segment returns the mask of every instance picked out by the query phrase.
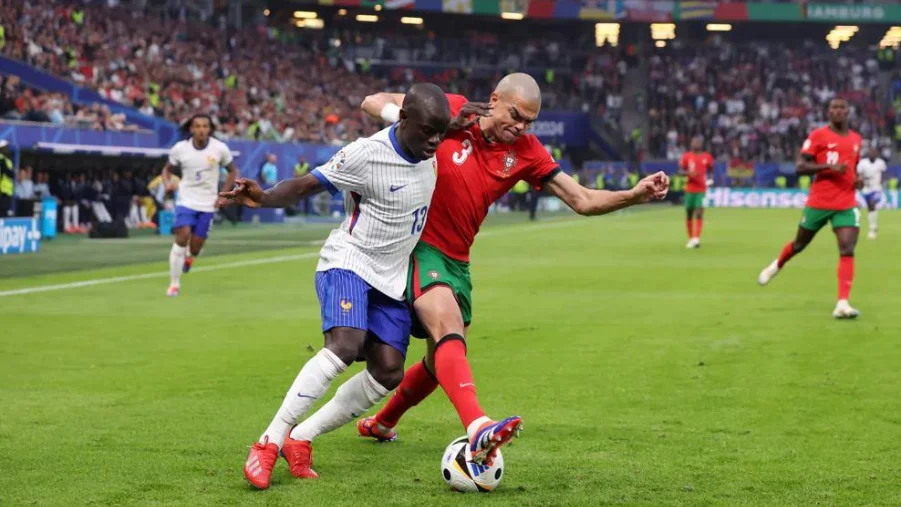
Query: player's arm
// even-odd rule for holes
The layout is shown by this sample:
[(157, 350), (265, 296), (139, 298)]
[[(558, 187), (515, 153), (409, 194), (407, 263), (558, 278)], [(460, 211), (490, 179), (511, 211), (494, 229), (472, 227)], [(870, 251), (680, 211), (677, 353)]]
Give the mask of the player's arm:
[(601, 215), (631, 206), (654, 200), (660, 200), (666, 196), (669, 185), (669, 179), (662, 171), (642, 179), (633, 189), (622, 191), (611, 191), (592, 189), (581, 186), (570, 175), (560, 172), (548, 181), (545, 186), (549, 193), (559, 198), (578, 214), (585, 216)]
[(406, 94), (380, 92), (366, 97), (361, 105), (361, 109), (367, 114), (376, 119), (381, 119), (390, 123), (396, 123), (399, 119), (399, 112)]
[(796, 173), (799, 175), (813, 175), (820, 172), (830, 170), (838, 172), (843, 172), (847, 167), (845, 163), (829, 164), (821, 164), (817, 163), (814, 155), (802, 152), (797, 159), (796, 168)]
[(318, 178), (311, 173), (299, 177), (280, 181), (272, 187), (264, 191), (256, 181), (246, 178), (238, 178), (232, 182), (236, 185), (233, 189), (219, 193), (219, 198), (217, 205), (221, 207), (229, 204), (236, 203), (251, 207), (277, 208), (290, 206), (295, 204), (300, 200), (328, 189)]
[(225, 167), (227, 171), (226, 179), (224, 185), (223, 190), (230, 190), (234, 188), (235, 184), (239, 171), (233, 159)]
[[(469, 128), (481, 117), (490, 115), (491, 109), (490, 103), (470, 102), (460, 95), (449, 95), (451, 112), (456, 111), (448, 126), (448, 131), (452, 132)], [(378, 93), (366, 97), (361, 105), (362, 110), (375, 119), (381, 119), (389, 123), (396, 123), (400, 118), (400, 112), (405, 94), (389, 93)]]

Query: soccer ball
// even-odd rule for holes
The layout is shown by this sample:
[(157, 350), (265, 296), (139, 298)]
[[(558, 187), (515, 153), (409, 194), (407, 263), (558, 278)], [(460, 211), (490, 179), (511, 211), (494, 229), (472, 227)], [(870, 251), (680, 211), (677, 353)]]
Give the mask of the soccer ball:
[(479, 465), (473, 462), (471, 453), (469, 449), (469, 440), (467, 436), (462, 436), (452, 441), (447, 447), (444, 453), (441, 464), (442, 476), (452, 489), (459, 492), (486, 492), (491, 491), (499, 485), (504, 473), (504, 461), (500, 450), (498, 450), (492, 466)]

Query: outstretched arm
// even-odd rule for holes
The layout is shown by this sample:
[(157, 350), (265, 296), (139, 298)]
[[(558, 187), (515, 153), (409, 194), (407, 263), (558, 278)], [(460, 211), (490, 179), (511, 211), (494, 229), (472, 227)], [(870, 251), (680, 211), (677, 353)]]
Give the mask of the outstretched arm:
[(380, 92), (366, 97), (361, 105), (361, 109), (370, 116), (376, 119), (382, 119), (391, 123), (398, 121), (398, 114), (404, 100), (405, 94)]
[(610, 191), (589, 189), (580, 185), (570, 176), (561, 172), (547, 183), (546, 187), (549, 192), (559, 198), (578, 214), (585, 216), (601, 215), (631, 206), (654, 200), (664, 199), (668, 190), (669, 180), (665, 174), (660, 172), (642, 179), (633, 189), (622, 191)]
[(325, 190), (327, 186), (311, 172), (298, 178), (283, 180), (264, 192), (256, 181), (244, 178), (238, 178), (234, 189), (227, 191), (220, 192), (218, 205), (223, 206), (233, 203), (254, 207), (279, 208), (296, 204), (300, 200)]

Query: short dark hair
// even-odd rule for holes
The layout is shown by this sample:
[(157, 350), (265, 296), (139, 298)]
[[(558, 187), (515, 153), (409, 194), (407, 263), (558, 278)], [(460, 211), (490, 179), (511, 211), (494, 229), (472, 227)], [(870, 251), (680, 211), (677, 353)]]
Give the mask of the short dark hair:
[(204, 113), (199, 113), (194, 115), (189, 118), (180, 126), (180, 130), (185, 137), (190, 136), (191, 132), (190, 131), (192, 125), (195, 120), (200, 119), (207, 119), (210, 125), (210, 135), (212, 136), (215, 131), (215, 126), (212, 120), (211, 115)]

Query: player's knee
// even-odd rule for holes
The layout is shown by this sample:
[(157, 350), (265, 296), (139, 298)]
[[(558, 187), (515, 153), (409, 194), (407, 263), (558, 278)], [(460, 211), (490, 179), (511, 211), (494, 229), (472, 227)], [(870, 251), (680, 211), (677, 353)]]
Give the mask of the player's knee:
[(326, 338), (325, 347), (333, 353), (343, 362), (348, 365), (351, 364), (359, 358), (365, 356), (363, 349), (365, 338), (365, 334), (359, 333), (354, 333), (353, 330), (345, 331), (341, 331), (337, 328), (327, 333)]
[(390, 391), (393, 390), (399, 386), (404, 376), (403, 363), (396, 364), (398, 365), (382, 364), (372, 367), (368, 370), (372, 376), (381, 386)]
[(854, 257), (855, 245), (851, 244), (841, 244), (839, 247), (839, 252), (840, 256), (845, 257)]

